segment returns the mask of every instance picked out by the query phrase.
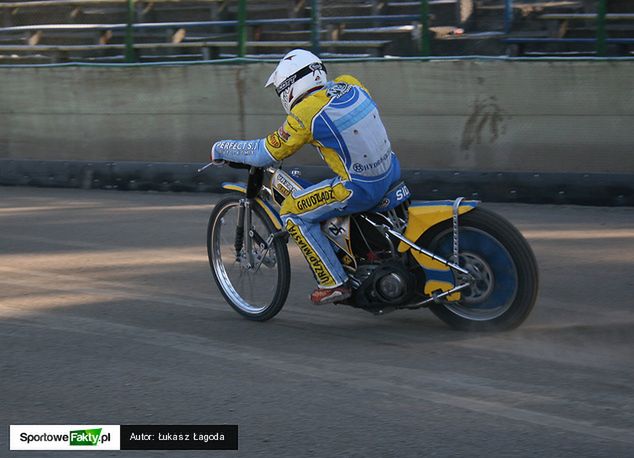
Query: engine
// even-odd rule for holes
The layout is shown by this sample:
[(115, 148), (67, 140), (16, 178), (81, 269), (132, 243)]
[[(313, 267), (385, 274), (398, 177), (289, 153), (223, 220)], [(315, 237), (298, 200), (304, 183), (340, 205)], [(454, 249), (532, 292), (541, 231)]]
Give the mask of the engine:
[(386, 307), (396, 307), (409, 301), (415, 292), (415, 277), (400, 263), (396, 261), (389, 261), (378, 264), (367, 264), (359, 266), (354, 275), (354, 280), (360, 284), (355, 291), (354, 298), (355, 306), (365, 309), (374, 313), (378, 313)]

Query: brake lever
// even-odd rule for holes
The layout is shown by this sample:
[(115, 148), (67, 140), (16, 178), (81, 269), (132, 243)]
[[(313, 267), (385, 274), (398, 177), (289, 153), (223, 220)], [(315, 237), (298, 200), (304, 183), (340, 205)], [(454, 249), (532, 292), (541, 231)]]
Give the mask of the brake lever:
[(200, 173), (206, 169), (211, 166), (224, 166), (226, 163), (226, 161), (222, 160), (220, 161), (213, 161), (205, 165), (204, 167), (197, 169), (197, 173)]
[(214, 164), (211, 162), (207, 164), (204, 167), (197, 169), (197, 173), (200, 173), (212, 165)]

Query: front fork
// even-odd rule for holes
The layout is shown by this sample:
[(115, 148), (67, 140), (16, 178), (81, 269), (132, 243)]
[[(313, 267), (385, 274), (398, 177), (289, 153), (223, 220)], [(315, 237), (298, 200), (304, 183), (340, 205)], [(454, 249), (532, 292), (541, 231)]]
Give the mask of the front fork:
[(236, 229), (236, 233), (234, 245), (236, 252), (236, 257), (239, 262), (240, 261), (243, 242), (245, 246), (247, 264), (247, 268), (251, 269), (255, 264), (255, 259), (253, 249), (253, 238), (255, 233), (253, 229), (252, 220), (252, 199), (244, 198), (240, 199), (239, 206), (238, 223)]
[(245, 209), (245, 199), (241, 199), (239, 202), (239, 206), (238, 221), (236, 229), (235, 236), (234, 246), (236, 254), (236, 260), (239, 262), (241, 259), (241, 254), (244, 238), (244, 231)]
[[(262, 259), (256, 259), (254, 248), (254, 242), (259, 249), (261, 253), (265, 253), (272, 245), (275, 238), (281, 238), (286, 241), (288, 237), (288, 232), (283, 229), (279, 231), (271, 233), (266, 240), (254, 229), (252, 216), (254, 201), (248, 198), (242, 198), (239, 202), (239, 208), (238, 221), (235, 234), (234, 246), (236, 254), (236, 261), (241, 262), (243, 258), (246, 258), (246, 269), (252, 269), (262, 262)], [(242, 253), (243, 245), (246, 252)]]

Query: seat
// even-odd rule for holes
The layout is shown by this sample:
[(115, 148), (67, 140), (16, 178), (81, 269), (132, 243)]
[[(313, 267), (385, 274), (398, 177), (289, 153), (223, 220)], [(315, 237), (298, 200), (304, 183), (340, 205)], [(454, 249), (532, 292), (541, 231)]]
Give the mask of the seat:
[(381, 200), (379, 204), (370, 210), (372, 212), (385, 212), (395, 208), (404, 202), (408, 201), (411, 195), (411, 194), (404, 180), (398, 181), (389, 189)]

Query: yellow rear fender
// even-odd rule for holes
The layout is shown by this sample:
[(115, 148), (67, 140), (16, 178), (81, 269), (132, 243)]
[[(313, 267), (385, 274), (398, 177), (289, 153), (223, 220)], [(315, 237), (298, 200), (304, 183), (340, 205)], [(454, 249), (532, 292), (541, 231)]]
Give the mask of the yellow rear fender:
[[(265, 212), (274, 226), (278, 230), (282, 230), (282, 222), (280, 217), (276, 210), (267, 202), (256, 196), (255, 200), (258, 204)], [(247, 187), (245, 183), (237, 182), (238, 183), (230, 182), (223, 182), (221, 186), (224, 189), (232, 191), (235, 191), (246, 194)]]
[[(408, 208), (408, 223), (404, 236), (414, 243), (426, 232), (434, 226), (453, 217), (453, 205), (454, 201), (448, 200), (441, 200), (439, 201), (414, 201)], [(481, 201), (469, 200), (467, 201), (462, 201), (458, 212), (461, 215), (476, 208)], [(408, 247), (405, 243), (401, 243), (398, 248), (400, 252), (407, 251)]]
[[(408, 208), (408, 224), (403, 236), (414, 243), (431, 228), (444, 221), (451, 220), (453, 216), (453, 207), (454, 201), (447, 200), (443, 201), (425, 201), (413, 202)], [(436, 261), (421, 253), (412, 250), (411, 254), (424, 270), (427, 281), (424, 287), (424, 294), (429, 296), (436, 292), (443, 292), (452, 289), (455, 285), (455, 279), (452, 270), (440, 262)], [(472, 210), (478, 205), (480, 201), (462, 201), (458, 211), (460, 215)], [(445, 300), (452, 301), (460, 300), (461, 294), (457, 292), (445, 298)], [(406, 252), (410, 247), (401, 241), (398, 248), (398, 252)]]

